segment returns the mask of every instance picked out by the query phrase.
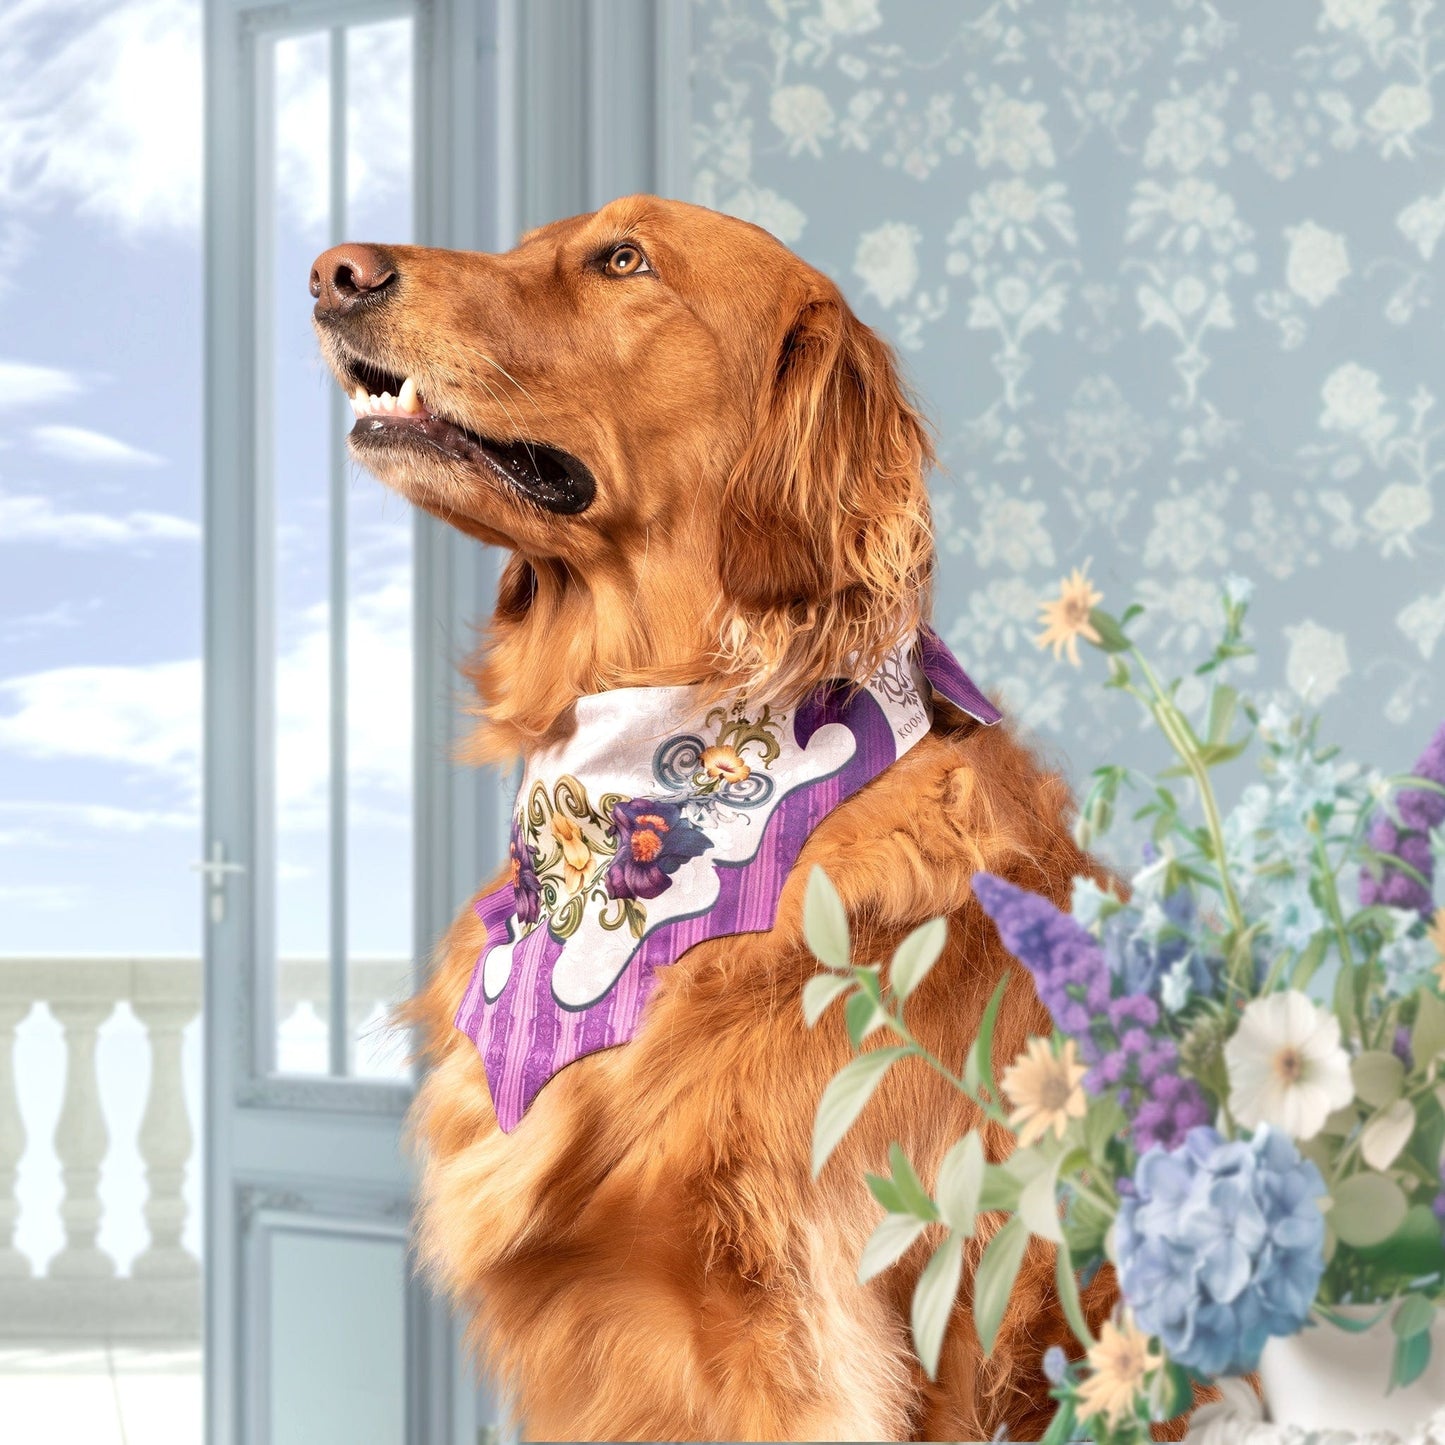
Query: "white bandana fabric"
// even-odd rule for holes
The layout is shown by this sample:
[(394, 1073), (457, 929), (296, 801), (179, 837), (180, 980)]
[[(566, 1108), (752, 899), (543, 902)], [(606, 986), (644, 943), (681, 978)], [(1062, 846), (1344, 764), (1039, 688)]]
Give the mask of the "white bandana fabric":
[(488, 937), (456, 1022), (475, 1042), (484, 1059), (499, 1122), (510, 1131), (548, 1079), (578, 1057), (632, 1038), (659, 969), (705, 938), (771, 928), (783, 883), (806, 838), (829, 811), (914, 746), (929, 731), (933, 690), (986, 725), (1000, 718), (934, 633), (903, 642), (862, 688), (830, 684), (790, 711), (730, 700), (706, 706), (697, 687), (627, 688), (579, 698), (572, 737), (529, 758), (518, 797), (511, 833), (511, 880), (477, 902)]

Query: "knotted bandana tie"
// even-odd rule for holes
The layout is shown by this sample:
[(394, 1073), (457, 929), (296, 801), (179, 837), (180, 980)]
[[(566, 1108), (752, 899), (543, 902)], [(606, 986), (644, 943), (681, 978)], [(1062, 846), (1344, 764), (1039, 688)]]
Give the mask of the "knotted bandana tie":
[(659, 970), (705, 939), (772, 928), (781, 889), (806, 839), (827, 814), (913, 747), (930, 729), (933, 692), (987, 726), (1000, 717), (935, 633), (928, 628), (896, 649), (862, 688), (825, 684), (794, 710), (726, 701), (706, 705), (698, 687), (625, 688), (578, 698), (574, 735), (528, 760), (510, 829), (511, 879), (475, 903), (487, 937), (456, 1021), (482, 1055), (498, 1122), (509, 1133), (544, 1085), (569, 1062), (633, 1038)]

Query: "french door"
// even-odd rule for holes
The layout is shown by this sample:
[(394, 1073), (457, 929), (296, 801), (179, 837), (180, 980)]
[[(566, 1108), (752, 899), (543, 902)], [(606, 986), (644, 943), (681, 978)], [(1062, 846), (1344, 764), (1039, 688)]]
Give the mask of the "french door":
[(208, 0), (206, 20), (206, 937), (206, 1326), (207, 1445), (474, 1445), (489, 1415), (459, 1358), (452, 1321), (414, 1276), (407, 1246), (412, 1184), (399, 1130), (413, 1088), (405, 1042), (387, 1034), (385, 1009), (411, 991), (437, 937), (495, 861), (503, 813), (495, 780), (453, 769), (455, 668), (494, 587), (481, 549), (409, 509), (347, 463), (343, 444), (351, 413), (316, 356), (307, 283), (313, 255), (344, 238), (498, 249), (515, 234), (497, 164), (508, 141), (495, 6), (475, 0)]

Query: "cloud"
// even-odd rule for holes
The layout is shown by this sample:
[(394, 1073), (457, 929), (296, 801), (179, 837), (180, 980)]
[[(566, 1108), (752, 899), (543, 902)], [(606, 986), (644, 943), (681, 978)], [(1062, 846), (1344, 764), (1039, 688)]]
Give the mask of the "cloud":
[(0, 10), (0, 202), (39, 207), (72, 201), (79, 212), (113, 222), (129, 234), (158, 229), (194, 229), (199, 225), (202, 124), (200, 43), (201, 7), (192, 0), (17, 0)]
[(0, 905), (54, 912), (67, 911), (79, 905), (85, 897), (84, 890), (68, 885), (36, 884), (0, 885)]
[(80, 427), (64, 425), (43, 425), (32, 429), (30, 435), (36, 449), (48, 455), (76, 463), (108, 466), (151, 467), (161, 464), (164, 459), (160, 456), (99, 432)]
[(201, 825), (199, 808), (147, 809), (88, 803), (0, 801), (0, 846), (70, 846), (77, 831), (130, 834), (141, 833), (156, 829), (194, 831)]
[(67, 511), (45, 496), (0, 493), (0, 543), (31, 542), (51, 542), (80, 549), (108, 546), (129, 546), (152, 541), (198, 541), (202, 533), (198, 523), (172, 514), (148, 511), (134, 511), (119, 515), (88, 511)]
[[(189, 0), (12, 0), (0, 9), (0, 206), (43, 209), (63, 202), (135, 236), (157, 231), (195, 232), (200, 224), (202, 159), (201, 4)], [(348, 68), (352, 101), (348, 129), (366, 142), (349, 146), (348, 184), (351, 200), (388, 203), (403, 196), (412, 162), (409, 23), (393, 20), (348, 28)], [(277, 44), (277, 183), (283, 205), (290, 216), (310, 225), (325, 218), (328, 102), (325, 37), (296, 36)]]
[(39, 759), (72, 758), (109, 762), (159, 773), (193, 789), (199, 776), (201, 665), (198, 659), (133, 666), (70, 666), (22, 676), (0, 683), (0, 704), (9, 703), (11, 711), (0, 713), (0, 749)]
[[(83, 389), (75, 373), (55, 367), (0, 359), (0, 410), (28, 408), (78, 395)], [(0, 101), (0, 113), (4, 102)], [(0, 146), (4, 136), (0, 135)]]
[[(200, 786), (202, 667), (199, 658), (139, 665), (69, 666), (0, 681), (0, 753), (42, 760), (73, 759), (109, 764), (165, 782), (188, 800), (182, 808), (135, 813), (125, 809), (55, 804), (0, 804), (0, 822), (46, 827), (37, 807), (52, 808), (51, 825), (133, 831), (158, 826), (194, 826), (193, 804)], [(411, 606), (407, 576), (398, 570), (353, 597), (348, 616), (349, 681), (347, 762), (352, 822), (381, 827), (404, 825), (408, 819), (412, 769)], [(276, 785), (279, 822), (287, 830), (320, 830), (328, 816), (329, 726), (327, 608), (322, 605), (301, 612), (276, 664)]]

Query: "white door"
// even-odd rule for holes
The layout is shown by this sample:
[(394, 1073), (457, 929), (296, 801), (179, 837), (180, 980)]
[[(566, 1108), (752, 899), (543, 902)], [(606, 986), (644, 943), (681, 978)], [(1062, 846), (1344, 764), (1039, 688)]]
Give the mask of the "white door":
[(434, 941), (494, 861), (502, 814), (495, 782), (452, 769), (455, 669), (493, 587), (480, 549), (412, 512), (344, 458), (350, 411), (316, 357), (307, 284), (313, 256), (344, 237), (495, 248), (513, 229), (496, 205), (499, 108), (493, 6), (461, 0), (284, 4), (213, 0), (207, 5), (206, 438), (206, 1319), (207, 1445), (473, 1445), (488, 1416), (458, 1359), (454, 1325), (413, 1276), (408, 1250), (411, 1180), (398, 1135), (413, 1086), (404, 1043), (385, 1034), (384, 1009), (409, 993)]

